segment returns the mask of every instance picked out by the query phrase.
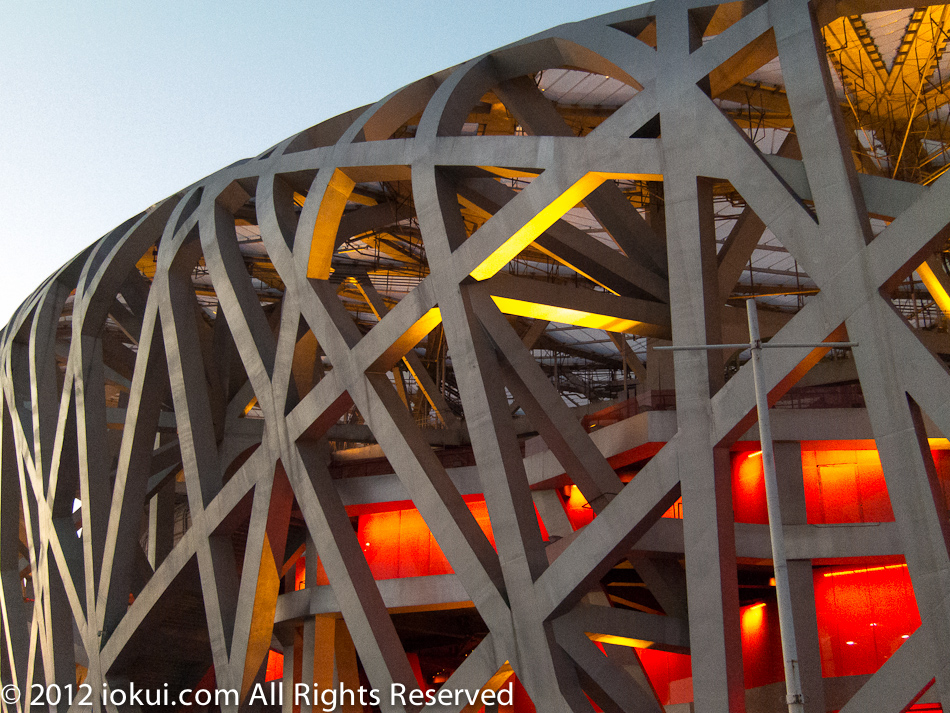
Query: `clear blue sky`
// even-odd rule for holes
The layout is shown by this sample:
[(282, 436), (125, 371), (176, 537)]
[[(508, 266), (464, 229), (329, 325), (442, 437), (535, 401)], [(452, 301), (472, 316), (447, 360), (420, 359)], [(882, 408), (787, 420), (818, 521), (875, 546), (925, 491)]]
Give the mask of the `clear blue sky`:
[(425, 0), (418, 2), (242, 2), (162, 0), (154, 3), (98, 0), (59, 3), (40, 0), (5, 4), (0, 29), (0, 326), (47, 275), (117, 224), (182, 187), (241, 158), (257, 154), (286, 137), (334, 115), (372, 101), (409, 82), (549, 27), (615, 10), (635, 2), (592, 0), (586, 2), (487, 0), (470, 3)]

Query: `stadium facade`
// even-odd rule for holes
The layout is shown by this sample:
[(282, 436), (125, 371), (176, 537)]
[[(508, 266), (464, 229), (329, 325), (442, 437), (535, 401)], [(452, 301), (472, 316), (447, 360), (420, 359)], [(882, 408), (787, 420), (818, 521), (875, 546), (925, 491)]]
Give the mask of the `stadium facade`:
[[(656, 346), (748, 342), (744, 301), (756, 298), (768, 350), (765, 359), (800, 678), (807, 712), (937, 710), (950, 703), (950, 279), (946, 254), (950, 207), (948, 6), (914, 7), (897, 0), (749, 0), (718, 5), (665, 0), (552, 29), (401, 88), (373, 105), (330, 119), (196, 183), (123, 224), (68, 262), (26, 300), (3, 331), (0, 466), (0, 680), (23, 691), (44, 683), (50, 708), (68, 709), (49, 692), (85, 683), (95, 711), (124, 708), (102, 689), (238, 691), (219, 708), (310, 713), (323, 705), (293, 698), (294, 688), (512, 692), (513, 700), (486, 711), (779, 711), (787, 708), (750, 350), (668, 352)], [(479, 710), (464, 699), (424, 711)], [(420, 710), (383, 695), (383, 711)], [(849, 340), (855, 349), (794, 346)], [(254, 698), (265, 682), (280, 701)], [(6, 712), (30, 707), (3, 695)], [(376, 710), (347, 700), (340, 710)]]

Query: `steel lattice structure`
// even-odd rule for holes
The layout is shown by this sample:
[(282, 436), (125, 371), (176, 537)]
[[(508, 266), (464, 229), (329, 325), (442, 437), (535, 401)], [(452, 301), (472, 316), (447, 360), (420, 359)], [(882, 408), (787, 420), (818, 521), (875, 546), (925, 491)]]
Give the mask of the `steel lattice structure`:
[[(736, 342), (746, 337), (742, 298), (757, 294), (771, 306), (762, 327), (779, 344), (851, 339), (861, 345), (847, 362), (866, 404), (866, 434), (839, 436), (828, 416), (777, 422), (784, 441), (874, 437), (895, 518), (879, 528), (812, 527), (805, 517), (800, 445), (777, 445), (808, 710), (825, 710), (812, 587), (813, 559), (902, 554), (923, 624), (854, 695), (844, 711), (903, 710), (935, 678), (931, 697), (950, 702), (950, 528), (927, 438), (950, 435), (946, 270), (941, 258), (950, 222), (950, 177), (943, 175), (948, 134), (941, 70), (946, 39), (945, 8), (912, 11), (910, 46), (893, 70), (872, 61), (865, 12), (903, 9), (900, 2), (770, 0), (719, 5), (664, 0), (541, 33), (396, 91), (376, 104), (336, 117), (194, 184), (120, 226), (67, 263), (28, 299), (2, 333), (2, 422), (0, 534), (4, 684), (91, 682), (98, 711), (101, 684), (191, 688), (212, 668), (216, 686), (248, 692), (263, 677), (269, 649), (284, 652), (284, 686), (303, 680), (417, 686), (401, 616), (420, 611), (467, 610), (470, 644), (444, 677), (452, 688), (499, 688), (513, 671), (539, 711), (616, 711), (663, 710), (629, 644), (690, 653), (695, 711), (745, 711), (738, 580), (744, 562), (768, 563), (765, 527), (734, 525), (729, 453), (755, 422), (753, 383), (744, 356), (688, 351), (662, 358), (652, 345)], [(380, 578), (351, 518), (392, 501), (411, 501), (455, 573), (406, 579)], [(568, 405), (617, 395), (619, 370), (657, 410), (593, 430)], [(828, 351), (789, 347), (769, 354), (769, 387), (774, 401), (829, 362)], [(661, 610), (619, 606), (602, 592), (607, 574), (630, 564)], [(585, 377), (573, 359), (587, 347), (558, 340), (557, 325), (608, 332), (587, 363), (611, 374)], [(597, 77), (614, 102), (574, 102), (550, 82), (566, 77)], [(567, 520), (558, 491), (573, 484), (596, 516), (576, 530)], [(755, 250), (787, 253), (790, 269), (749, 267)], [(660, 517), (682, 497), (683, 518), (675, 531)], [(307, 556), (305, 589), (291, 591), (300, 555)], [(490, 534), (466, 501), (484, 496)], [(748, 698), (750, 711), (782, 708), (779, 702)], [(381, 468), (352, 479), (344, 464)]]

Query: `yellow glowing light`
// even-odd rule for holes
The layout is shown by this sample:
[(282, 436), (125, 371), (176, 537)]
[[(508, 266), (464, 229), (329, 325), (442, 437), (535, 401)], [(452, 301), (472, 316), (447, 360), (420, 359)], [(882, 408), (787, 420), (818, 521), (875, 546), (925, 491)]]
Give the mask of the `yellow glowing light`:
[(493, 276), (566, 213), (607, 180), (616, 179), (661, 180), (660, 176), (649, 175), (590, 172), (581, 178), (541, 210), (470, 273), (476, 280), (483, 280)]
[(318, 279), (328, 279), (330, 274), (330, 264), (340, 220), (347, 202), (349, 200), (356, 182), (339, 169), (335, 169), (320, 204), (314, 228), (308, 265), (307, 277)]
[(403, 358), (405, 354), (427, 335), (442, 321), (440, 309), (434, 307), (428, 311), (385, 351), (380, 355), (367, 371), (372, 373), (389, 371)]
[(501, 167), (485, 166), (479, 166), (479, 168), (502, 178), (515, 179), (527, 177), (536, 177), (542, 173), (538, 170), (533, 171), (529, 169), (517, 169)]
[(587, 273), (583, 269), (567, 260), (564, 257), (544, 248), (541, 244), (537, 244), (533, 246), (544, 254), (548, 256), (571, 269), (577, 273), (590, 280), (609, 292), (619, 296), (618, 292), (602, 282), (592, 275)]
[(758, 632), (762, 631), (766, 625), (765, 612), (766, 603), (760, 602), (744, 609), (741, 613), (740, 626), (743, 636), (754, 635)]
[(274, 626), (274, 621), (280, 582), (280, 577), (276, 566), (273, 552), (266, 532), (261, 553), (254, 600), (241, 689), (243, 697), (247, 695), (262, 664), (267, 657)]
[(636, 334), (642, 322), (600, 314), (524, 301), (505, 297), (491, 296), (502, 313), (539, 319), (595, 329), (617, 332)]
[(936, 275), (927, 263), (922, 263), (916, 270), (925, 286), (932, 296), (943, 313), (950, 315), (950, 294), (944, 289)]
[(854, 574), (887, 570), (906, 568), (907, 564), (898, 564), (894, 565), (879, 566), (826, 573), (823, 575), (826, 577), (834, 577)]
[(245, 407), (243, 412), (245, 416), (251, 411), (258, 402), (256, 397), (253, 397)]
[(641, 648), (651, 648), (656, 642), (619, 636), (615, 635), (601, 634), (586, 632), (591, 641), (602, 643), (628, 647)]

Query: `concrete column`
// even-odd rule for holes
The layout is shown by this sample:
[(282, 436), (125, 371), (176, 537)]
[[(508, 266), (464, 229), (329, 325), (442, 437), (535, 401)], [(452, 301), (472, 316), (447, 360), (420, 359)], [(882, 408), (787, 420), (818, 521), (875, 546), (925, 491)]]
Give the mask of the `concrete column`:
[(283, 696), (282, 713), (300, 713), (300, 706), (295, 704), (294, 691), (295, 684), (301, 682), (302, 676), (302, 654), (303, 646), (302, 627), (295, 625), (289, 627), (278, 629), (277, 634), (283, 646), (284, 662), (282, 680)]
[(668, 351), (655, 351), (654, 346), (668, 346), (671, 342), (654, 338), (647, 338), (647, 345), (646, 367), (647, 377), (646, 386), (648, 390), (670, 390), (675, 389), (673, 367), (673, 353)]
[(559, 496), (555, 490), (537, 490), (532, 492), (532, 498), (537, 508), (549, 536), (549, 541), (570, 535), (573, 531), (571, 525)]
[[(788, 564), (789, 583), (792, 597), (792, 610), (798, 654), (805, 713), (824, 713), (826, 709), (822, 675), (813, 581), (812, 564), (810, 560), (790, 560)], [(807, 517), (802, 467), (801, 446), (800, 442), (774, 442), (774, 453), (782, 518), (784, 525), (796, 525), (807, 524)]]
[(318, 635), (316, 617), (306, 620), (302, 625), (300, 642), (301, 646), (301, 678), (298, 682), (310, 685), (310, 694), (306, 699), (302, 698), (299, 706), (294, 705), (295, 713), (309, 713), (313, 710), (319, 710), (319, 707), (315, 708), (311, 705), (312, 701), (312, 686), (317, 678), (317, 669), (321, 667), (315, 656)]
[[(710, 399), (724, 382), (723, 356), (720, 351), (682, 351), (674, 353), (677, 425), (680, 442), (677, 454), (684, 510), (683, 523), (695, 711), (699, 713), (744, 713), (745, 706), (729, 449), (715, 442)], [(697, 176), (693, 138), (704, 130), (694, 114), (679, 111), (679, 98), (696, 90), (696, 82), (685, 78), (680, 69), (703, 41), (684, 0), (668, 0), (657, 5), (658, 78), (666, 88), (658, 100), (663, 123), (666, 170), (664, 181), (670, 304), (674, 344), (713, 344), (722, 342), (722, 332), (711, 178)], [(648, 354), (648, 362), (657, 358)]]
[(155, 494), (149, 502), (148, 541), (148, 560), (154, 571), (158, 568), (172, 549), (174, 541), (174, 510), (175, 480), (171, 477)]
[[(309, 713), (313, 710), (319, 710), (319, 706), (315, 708), (312, 705), (312, 685), (316, 683), (321, 686), (328, 684), (332, 686), (332, 653), (328, 671), (327, 664), (321, 654), (328, 641), (332, 642), (332, 621), (330, 621), (331, 627), (327, 633), (325, 624), (326, 620), (321, 617), (316, 617), (305, 620), (302, 627), (301, 650), (301, 682), (311, 686), (310, 704), (302, 699), (299, 707), (300, 713)], [(308, 533), (306, 542), (305, 585), (311, 587), (316, 580), (318, 554), (314, 542)]]
[(360, 684), (355, 646), (344, 621), (340, 618), (334, 620), (333, 648), (332, 653), (334, 661), (334, 680), (339, 689), (342, 684), (343, 690), (356, 692), (354, 702), (347, 697), (339, 709), (345, 713), (362, 713), (363, 708), (359, 703), (358, 691)]

